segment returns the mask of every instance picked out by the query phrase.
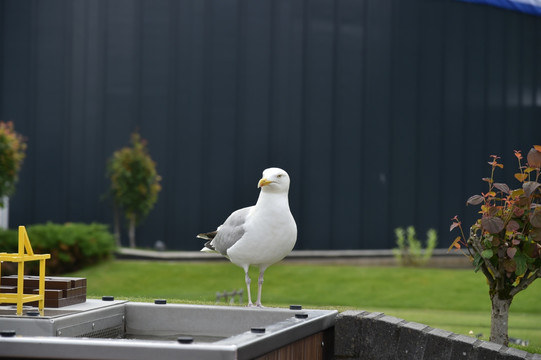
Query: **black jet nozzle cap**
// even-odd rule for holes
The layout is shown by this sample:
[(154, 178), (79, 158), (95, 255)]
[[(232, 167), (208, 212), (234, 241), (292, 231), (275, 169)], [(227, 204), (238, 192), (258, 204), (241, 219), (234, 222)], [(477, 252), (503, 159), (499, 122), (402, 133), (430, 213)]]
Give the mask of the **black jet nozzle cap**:
[(266, 329), (263, 327), (252, 327), (251, 330), (252, 333), (255, 333), (260, 334), (265, 333)]
[(182, 336), (177, 338), (177, 342), (181, 344), (190, 344), (194, 342), (194, 338), (189, 336)]

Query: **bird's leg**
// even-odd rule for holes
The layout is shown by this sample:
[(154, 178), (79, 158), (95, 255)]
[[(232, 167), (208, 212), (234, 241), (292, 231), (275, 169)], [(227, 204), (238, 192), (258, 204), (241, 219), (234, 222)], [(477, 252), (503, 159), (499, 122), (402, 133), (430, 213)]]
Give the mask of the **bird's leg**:
[(247, 289), (248, 301), (248, 305), (246, 305), (250, 307), (253, 306), (252, 300), (251, 299), (251, 295), (250, 286), (251, 280), (248, 273), (249, 266), (245, 266), (247, 267), (244, 267), (245, 275), (245, 281)]
[(264, 281), (264, 273), (266, 268), (262, 268), (264, 267), (260, 268), (260, 272), (258, 280), (258, 295), (257, 300), (255, 305), (258, 307), (263, 307), (261, 303), (262, 285)]

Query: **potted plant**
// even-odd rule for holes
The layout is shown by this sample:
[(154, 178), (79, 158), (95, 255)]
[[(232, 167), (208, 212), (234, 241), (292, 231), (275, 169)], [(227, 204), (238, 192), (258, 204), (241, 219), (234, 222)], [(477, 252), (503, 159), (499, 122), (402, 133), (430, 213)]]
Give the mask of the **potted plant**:
[(26, 145), (24, 138), (14, 130), (14, 126), (12, 122), (0, 122), (0, 208), (0, 227), (4, 229), (8, 227), (9, 196), (13, 195), (15, 191), (15, 186), (18, 180), (18, 175), (25, 157)]
[(515, 295), (524, 290), (534, 281), (541, 276), (541, 260), (540, 256), (541, 242), (541, 195), (539, 182), (541, 163), (541, 146), (534, 146), (527, 155), (527, 166), (522, 165), (523, 157), (520, 151), (515, 150), (519, 171), (514, 176), (521, 186), (513, 190), (504, 183), (499, 183), (494, 180), (495, 171), (503, 166), (496, 155), (491, 155), (491, 174), (489, 178), (483, 178), (488, 188), (486, 193), (471, 196), (467, 201), (467, 205), (480, 206), (479, 217), (471, 227), (468, 237), (464, 234), (461, 223), (456, 215), (452, 220), (451, 230), (458, 228), (461, 232), (449, 249), (455, 248), (460, 250), (465, 247), (477, 273), (480, 269), (487, 279), (492, 307), (490, 340), (499, 344), (508, 345), (508, 323), (509, 309)]

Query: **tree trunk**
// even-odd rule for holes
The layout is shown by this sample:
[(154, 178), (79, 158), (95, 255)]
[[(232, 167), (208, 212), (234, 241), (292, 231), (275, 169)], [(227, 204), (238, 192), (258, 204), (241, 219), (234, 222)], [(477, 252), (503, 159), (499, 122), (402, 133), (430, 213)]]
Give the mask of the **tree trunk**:
[(0, 207), (0, 229), (8, 229), (9, 225), (9, 197), (7, 196), (3, 196), (2, 198), (3, 204), (4, 205)]
[(508, 323), (509, 309), (513, 298), (505, 299), (501, 299), (497, 293), (491, 296), (492, 303), (491, 326), (491, 330), (490, 341), (507, 346), (508, 344)]
[(121, 241), (120, 222), (120, 216), (118, 207), (115, 203), (114, 206), (114, 239), (115, 237), (117, 247), (121, 247), (122, 246)]
[(132, 214), (130, 217), (129, 224), (129, 239), (131, 249), (136, 247), (135, 238), (136, 217), (136, 216), (137, 215)]

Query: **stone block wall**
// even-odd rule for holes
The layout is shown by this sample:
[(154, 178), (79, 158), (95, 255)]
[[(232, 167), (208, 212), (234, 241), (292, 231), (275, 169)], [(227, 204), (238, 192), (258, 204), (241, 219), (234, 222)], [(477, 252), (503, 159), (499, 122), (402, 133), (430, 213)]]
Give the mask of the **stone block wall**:
[(426, 325), (408, 321), (378, 312), (354, 311), (345, 311), (337, 316), (335, 328), (335, 341), (334, 348), (335, 360), (380, 360), (394, 359), (405, 360), (409, 359), (418, 360), (541, 360), (541, 354), (533, 354), (513, 348), (508, 347), (439, 329), (432, 328)]

